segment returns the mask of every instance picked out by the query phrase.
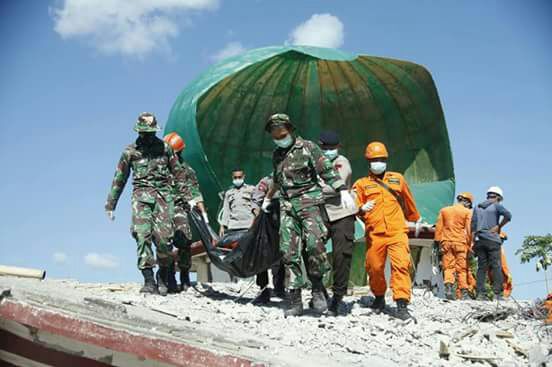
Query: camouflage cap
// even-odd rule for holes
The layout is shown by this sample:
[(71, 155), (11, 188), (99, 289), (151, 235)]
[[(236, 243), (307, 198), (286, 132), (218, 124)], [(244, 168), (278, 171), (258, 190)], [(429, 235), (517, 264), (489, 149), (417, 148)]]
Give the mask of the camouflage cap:
[(282, 127), (293, 128), (293, 124), (292, 124), (288, 115), (283, 113), (278, 113), (274, 114), (269, 117), (265, 126), (265, 131), (269, 132), (274, 128), (278, 127)]
[(139, 115), (135, 125), (134, 130), (137, 132), (156, 132), (160, 130), (159, 126), (157, 125), (157, 121), (155, 117), (152, 113), (146, 112), (144, 112)]

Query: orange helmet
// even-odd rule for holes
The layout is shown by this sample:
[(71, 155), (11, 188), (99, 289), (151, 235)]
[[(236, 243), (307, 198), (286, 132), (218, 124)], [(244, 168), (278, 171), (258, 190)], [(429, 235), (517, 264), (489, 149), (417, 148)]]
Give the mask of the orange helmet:
[(183, 139), (175, 132), (173, 132), (168, 134), (164, 137), (164, 141), (170, 145), (173, 149), (175, 153), (177, 153), (181, 151), (185, 148), (185, 143)]
[(388, 152), (385, 145), (383, 143), (375, 141), (367, 145), (365, 152), (365, 158), (368, 159), (384, 158), (388, 158)]
[(459, 197), (469, 200), (473, 205), (474, 198), (472, 194), (468, 192), (462, 192), (457, 195), (457, 198), (461, 198)]

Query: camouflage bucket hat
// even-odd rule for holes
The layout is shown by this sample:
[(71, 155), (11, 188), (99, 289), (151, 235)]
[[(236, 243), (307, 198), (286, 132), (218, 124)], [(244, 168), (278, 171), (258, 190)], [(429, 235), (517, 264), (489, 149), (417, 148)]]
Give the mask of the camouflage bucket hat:
[(135, 125), (134, 130), (137, 132), (156, 132), (160, 130), (160, 128), (157, 124), (156, 118), (153, 114), (148, 112), (144, 112), (139, 115)]
[(265, 131), (269, 132), (274, 128), (278, 127), (282, 127), (293, 128), (293, 126), (288, 115), (283, 113), (277, 113), (270, 116), (265, 126)]

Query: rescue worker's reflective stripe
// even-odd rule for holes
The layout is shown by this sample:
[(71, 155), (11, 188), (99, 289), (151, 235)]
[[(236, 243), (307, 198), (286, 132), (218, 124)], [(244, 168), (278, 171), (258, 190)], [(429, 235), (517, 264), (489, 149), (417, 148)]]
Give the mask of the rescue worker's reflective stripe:
[(393, 172), (386, 172), (382, 180), (384, 182), (404, 199), (405, 212), (404, 213), (396, 198), (388, 190), (377, 184), (374, 177), (370, 176), (362, 178), (356, 181), (353, 188), (357, 195), (357, 206), (362, 207), (366, 202), (374, 200), (375, 204), (374, 208), (370, 211), (361, 215), (366, 227), (366, 233), (370, 235), (379, 234), (394, 235), (400, 233), (407, 233), (408, 229), (405, 220), (416, 222), (420, 218), (414, 200), (407, 183), (401, 174)]

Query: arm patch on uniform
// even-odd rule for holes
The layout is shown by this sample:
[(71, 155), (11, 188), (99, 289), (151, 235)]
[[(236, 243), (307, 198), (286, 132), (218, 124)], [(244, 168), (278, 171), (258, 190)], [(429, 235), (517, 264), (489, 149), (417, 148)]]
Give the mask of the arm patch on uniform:
[(395, 184), (400, 185), (400, 179), (398, 178), (389, 178), (389, 183), (391, 184)]

